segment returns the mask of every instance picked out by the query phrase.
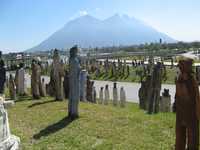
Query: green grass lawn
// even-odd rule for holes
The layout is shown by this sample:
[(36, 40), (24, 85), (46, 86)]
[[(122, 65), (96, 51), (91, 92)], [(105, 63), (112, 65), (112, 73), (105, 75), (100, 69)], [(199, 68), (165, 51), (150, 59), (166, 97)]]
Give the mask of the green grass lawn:
[(59, 102), (53, 101), (53, 98), (45, 98), (41, 100), (27, 100), (25, 98), (19, 100), (14, 107), (9, 110), (9, 116), (10, 126), (13, 133), (21, 138), (22, 148), (25, 150), (60, 150), (64, 149), (77, 150), (89, 150), (93, 149), (102, 150), (113, 150), (111, 149), (122, 150), (169, 150), (173, 149), (175, 138), (175, 115), (172, 113), (162, 113), (155, 115), (148, 115), (143, 111), (138, 109), (138, 105), (136, 104), (129, 103), (126, 108), (114, 107), (111, 104), (107, 106), (96, 104), (84, 103), (80, 103), (80, 118), (72, 122), (71, 122), (66, 118), (67, 114), (67, 101)]
[[(99, 76), (97, 77), (96, 78), (95, 73), (91, 74), (91, 78), (94, 80), (111, 81), (128, 82), (140, 82), (140, 78), (136, 73), (137, 68), (131, 67), (130, 68), (130, 73), (128, 77), (125, 72), (125, 75), (120, 77), (121, 76), (114, 77), (116, 76), (112, 76), (112, 78), (110, 75), (106, 76), (106, 74), (104, 72), (103, 68), (101, 68), (101, 72)], [(166, 68), (167, 72), (166, 70), (167, 76), (167, 80), (162, 82), (164, 83), (162, 84), (175, 84), (176, 68), (174, 67), (172, 68), (168, 66)]]

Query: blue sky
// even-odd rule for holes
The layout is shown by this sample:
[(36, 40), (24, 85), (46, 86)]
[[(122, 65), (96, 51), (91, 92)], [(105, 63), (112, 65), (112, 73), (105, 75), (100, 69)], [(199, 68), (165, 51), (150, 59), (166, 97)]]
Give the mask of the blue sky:
[(89, 14), (100, 19), (104, 19), (117, 13), (122, 14), (126, 14), (132, 17), (135, 17), (144, 21), (158, 30), (163, 32), (178, 40), (185, 41), (189, 41), (200, 40), (200, 0), (0, 0), (0, 48), (3, 52), (14, 51), (21, 51), (32, 47), (38, 44), (57, 30), (64, 26), (68, 21), (82, 15)]

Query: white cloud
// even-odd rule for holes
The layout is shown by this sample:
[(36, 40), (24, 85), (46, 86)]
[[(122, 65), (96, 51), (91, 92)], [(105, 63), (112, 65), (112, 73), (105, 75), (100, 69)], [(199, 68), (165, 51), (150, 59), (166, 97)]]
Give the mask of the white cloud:
[(74, 20), (76, 18), (83, 16), (88, 15), (88, 12), (85, 10), (81, 10), (77, 12), (75, 14), (69, 18), (69, 20)]
[(80, 11), (79, 12), (79, 16), (83, 16), (88, 15), (88, 12), (86, 10), (82, 10)]

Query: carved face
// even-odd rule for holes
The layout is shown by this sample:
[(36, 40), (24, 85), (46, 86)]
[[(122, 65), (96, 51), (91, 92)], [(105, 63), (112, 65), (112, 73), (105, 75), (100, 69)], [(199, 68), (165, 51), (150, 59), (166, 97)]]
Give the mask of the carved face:
[(75, 57), (76, 57), (78, 52), (78, 48), (79, 47), (75, 46), (71, 48), (70, 51), (70, 57), (74, 58)]
[(13, 80), (13, 77), (11, 73), (9, 79), (12, 80)]
[(183, 73), (191, 73), (192, 71), (192, 66), (193, 60), (192, 59), (189, 59), (185, 60), (180, 60), (178, 66), (182, 74)]
[(60, 59), (58, 50), (56, 48), (54, 51), (53, 57), (54, 61), (57, 60), (59, 60)]
[(4, 65), (5, 65), (3, 60), (0, 60), (0, 68), (4, 67)]

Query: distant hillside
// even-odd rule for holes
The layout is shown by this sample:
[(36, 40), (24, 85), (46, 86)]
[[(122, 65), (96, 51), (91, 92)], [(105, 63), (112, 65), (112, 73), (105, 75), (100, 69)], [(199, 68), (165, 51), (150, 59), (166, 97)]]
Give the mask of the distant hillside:
[(69, 48), (76, 44), (83, 48), (94, 47), (116, 46), (123, 45), (130, 45), (146, 43), (159, 41), (160, 37), (164, 42), (170, 43), (175, 42), (175, 40), (163, 33), (159, 32), (150, 26), (141, 21), (134, 18), (130, 18), (129, 16), (125, 15), (121, 16), (119, 15), (115, 15), (109, 18), (102, 21), (88, 15), (77, 18), (69, 22), (61, 29), (56, 32), (44, 41), (38, 45), (28, 50), (33, 52), (36, 51), (44, 51), (49, 50), (55, 48), (61, 49), (65, 48)]

